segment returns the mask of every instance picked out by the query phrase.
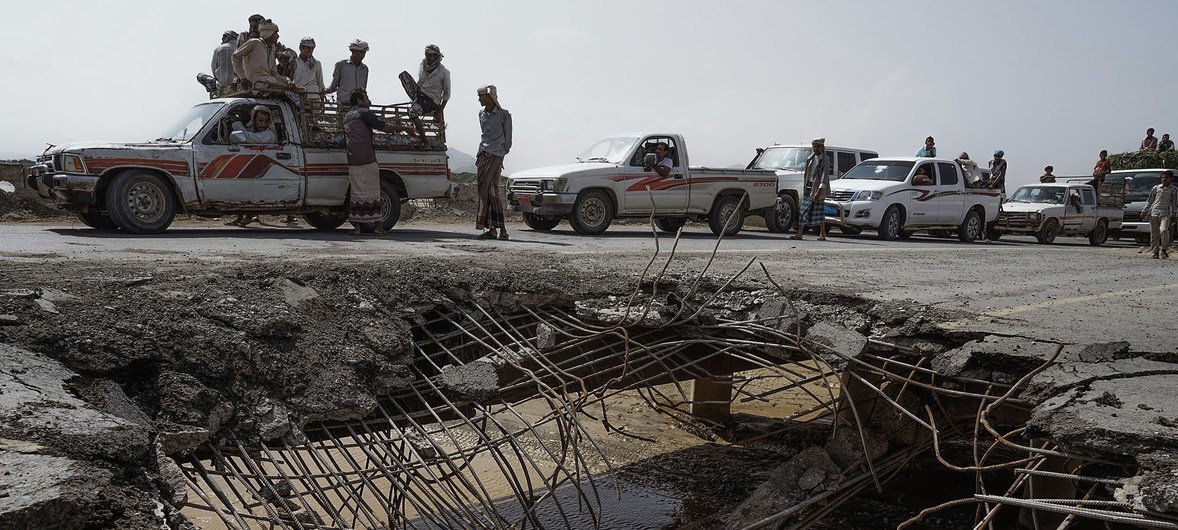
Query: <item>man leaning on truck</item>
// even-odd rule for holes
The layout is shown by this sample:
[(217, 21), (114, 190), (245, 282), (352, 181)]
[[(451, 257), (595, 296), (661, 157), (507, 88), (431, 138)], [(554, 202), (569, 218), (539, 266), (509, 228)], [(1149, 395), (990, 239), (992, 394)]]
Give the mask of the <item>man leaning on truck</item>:
[(383, 235), (379, 169), (373, 144), (373, 129), (377, 129), (390, 133), (398, 132), (397, 127), (382, 120), (369, 108), (371, 104), (365, 89), (356, 87), (351, 93), (348, 102), (352, 107), (343, 120), (346, 142), (350, 189), (349, 220), (354, 225), (351, 235), (360, 235), (362, 224), (372, 223), (374, 235)]

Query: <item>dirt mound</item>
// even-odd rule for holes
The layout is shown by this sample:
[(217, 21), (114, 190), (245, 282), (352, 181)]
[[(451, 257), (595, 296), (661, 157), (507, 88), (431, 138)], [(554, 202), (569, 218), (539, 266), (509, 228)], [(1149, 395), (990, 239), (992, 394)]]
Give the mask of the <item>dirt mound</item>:
[(24, 178), (24, 172), (27, 163), (5, 161), (0, 163), (0, 221), (25, 221), (68, 216), (68, 214), (46, 203), (25, 187)]

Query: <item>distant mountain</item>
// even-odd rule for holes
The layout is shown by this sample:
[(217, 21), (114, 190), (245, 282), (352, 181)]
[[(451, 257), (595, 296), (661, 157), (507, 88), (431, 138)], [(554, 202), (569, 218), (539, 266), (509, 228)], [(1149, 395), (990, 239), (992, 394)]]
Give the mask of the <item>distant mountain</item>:
[(448, 147), (447, 152), (449, 159), (449, 165), (451, 172), (458, 173), (464, 172), (469, 173), (473, 173), (477, 172), (475, 164), (475, 159), (473, 156), (460, 151), (452, 147)]

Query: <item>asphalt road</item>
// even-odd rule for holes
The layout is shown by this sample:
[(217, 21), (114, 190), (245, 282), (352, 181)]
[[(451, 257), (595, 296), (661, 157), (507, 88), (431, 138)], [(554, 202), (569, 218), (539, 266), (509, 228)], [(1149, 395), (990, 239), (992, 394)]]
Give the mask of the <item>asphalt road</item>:
[[(1092, 248), (1084, 238), (1059, 238), (1054, 245), (1039, 245), (1031, 237), (1007, 237), (998, 242), (966, 244), (953, 240), (916, 237), (908, 241), (879, 242), (870, 233), (855, 237), (833, 236), (826, 241), (797, 241), (752, 228), (721, 242), (710, 270), (724, 274), (738, 270), (755, 257), (765, 264), (779, 284), (820, 286), (880, 300), (904, 299), (963, 311), (969, 315), (946, 326), (1075, 342), (1130, 341), (1136, 351), (1178, 352), (1178, 260), (1152, 260), (1131, 242), (1114, 242)], [(142, 236), (97, 231), (69, 221), (55, 224), (0, 224), (0, 267), (25, 266), (49, 260), (89, 262), (124, 262), (169, 265), (229, 263), (262, 260), (314, 261), (326, 259), (368, 260), (418, 256), (470, 256), (474, 259), (492, 259), (497, 252), (536, 256), (538, 264), (557, 262), (572, 266), (638, 273), (657, 247), (649, 229), (642, 225), (615, 226), (599, 237), (577, 236), (565, 224), (548, 233), (535, 232), (520, 225), (510, 225), (511, 241), (478, 241), (472, 224), (403, 223), (385, 237), (351, 237), (343, 229), (332, 233), (273, 225), (240, 229), (209, 222), (179, 222), (162, 235)], [(677, 244), (675, 268), (684, 272), (699, 271), (710, 261), (717, 241), (704, 225), (690, 224)], [(665, 235), (659, 241), (664, 258), (675, 241)], [(747, 274), (763, 276), (758, 266)]]

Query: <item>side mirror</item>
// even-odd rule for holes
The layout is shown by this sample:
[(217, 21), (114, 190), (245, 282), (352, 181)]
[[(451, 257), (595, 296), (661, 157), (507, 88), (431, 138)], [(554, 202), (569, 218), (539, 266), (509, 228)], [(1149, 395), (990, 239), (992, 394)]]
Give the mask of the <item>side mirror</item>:
[(652, 153), (646, 153), (643, 159), (644, 166), (648, 168), (652, 168), (657, 165), (658, 159), (656, 154)]
[(931, 177), (924, 175), (918, 175), (913, 178), (913, 184), (920, 186), (929, 186), (933, 184)]
[(236, 145), (241, 143), (245, 143), (246, 140), (245, 133), (241, 131), (232, 131), (229, 136), (229, 141), (230, 145)]

